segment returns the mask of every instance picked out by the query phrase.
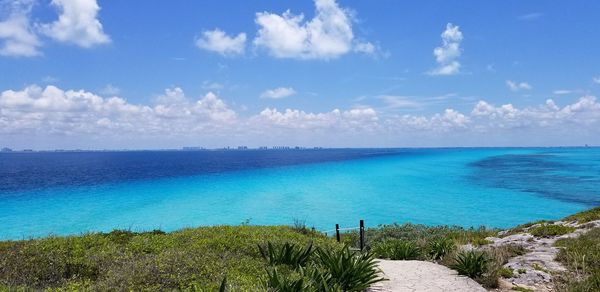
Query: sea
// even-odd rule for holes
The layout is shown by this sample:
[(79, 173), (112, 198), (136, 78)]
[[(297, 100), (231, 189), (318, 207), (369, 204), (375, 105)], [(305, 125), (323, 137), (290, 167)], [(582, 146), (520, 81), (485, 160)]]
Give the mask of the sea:
[(301, 223), (325, 232), (338, 224), (343, 228), (353, 228), (363, 219), (367, 227), (396, 223), (411, 223), (433, 225), (482, 226), (504, 228), (535, 220), (558, 219), (570, 214), (600, 205), (600, 148), (446, 148), (402, 149), (318, 149), (254, 150), (154, 151), (77, 152), (22, 152), (0, 153), (0, 240), (26, 239), (52, 235), (73, 235), (122, 229), (141, 231), (158, 229), (169, 231), (190, 227), (213, 225), (291, 225)]

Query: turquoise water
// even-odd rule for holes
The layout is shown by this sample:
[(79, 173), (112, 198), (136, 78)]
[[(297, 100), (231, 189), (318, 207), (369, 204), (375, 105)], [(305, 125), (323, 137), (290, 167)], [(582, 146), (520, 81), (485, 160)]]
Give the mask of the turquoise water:
[(450, 225), (507, 227), (533, 220), (558, 218), (600, 204), (600, 150), (595, 148), (543, 149), (434, 149), (354, 159), (297, 164), (148, 179), (116, 180), (93, 184), (47, 186), (43, 188), (5, 191), (0, 194), (0, 239), (16, 239), (49, 235), (77, 234), (90, 231), (109, 231), (116, 228), (139, 230), (163, 229), (170, 230), (201, 225), (236, 224), (249, 220), (250, 224), (291, 224), (295, 219), (304, 220), (307, 225), (322, 230), (332, 229), (337, 222), (342, 226), (356, 226), (360, 218), (364, 219), (367, 226), (397, 222), (409, 222), (433, 225), (446, 224)]

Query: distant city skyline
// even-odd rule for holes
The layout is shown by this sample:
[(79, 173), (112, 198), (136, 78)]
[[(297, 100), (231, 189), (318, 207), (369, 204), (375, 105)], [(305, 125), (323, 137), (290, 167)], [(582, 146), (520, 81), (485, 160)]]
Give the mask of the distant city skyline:
[(168, 149), (186, 147), (261, 147), (267, 145), (290, 145), (304, 147), (410, 147), (529, 146), (579, 146), (600, 144), (600, 66), (599, 1), (522, 1), (379, 1), (375, 2), (322, 0), (308, 1), (155, 1), (143, 4), (127, 1), (80, 0), (75, 1), (0, 0), (0, 147), (40, 150), (61, 149)]

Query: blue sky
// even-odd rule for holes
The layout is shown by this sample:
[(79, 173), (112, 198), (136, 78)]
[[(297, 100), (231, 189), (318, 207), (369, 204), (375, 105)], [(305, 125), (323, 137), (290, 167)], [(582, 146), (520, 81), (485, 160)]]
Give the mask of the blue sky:
[(152, 1), (143, 5), (130, 1), (60, 0), (50, 1), (0, 0), (0, 145), (18, 148), (151, 148), (191, 146), (216, 147), (242, 145), (366, 146), (502, 146), (599, 144), (600, 104), (595, 98), (600, 90), (600, 25), (598, 1), (290, 1)]

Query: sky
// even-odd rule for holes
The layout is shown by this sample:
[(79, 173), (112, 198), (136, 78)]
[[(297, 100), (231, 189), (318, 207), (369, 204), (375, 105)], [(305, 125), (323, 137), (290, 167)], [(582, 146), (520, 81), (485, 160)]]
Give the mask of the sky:
[(600, 1), (470, 1), (350, 1), (346, 0), (258, 1), (190, 1), (176, 0), (147, 2), (87, 0), (0, 0), (0, 147), (39, 149), (142, 149), (177, 148), (185, 146), (218, 147), (245, 145), (252, 147), (276, 145), (338, 147), (420, 147), (600, 145), (600, 31)]

